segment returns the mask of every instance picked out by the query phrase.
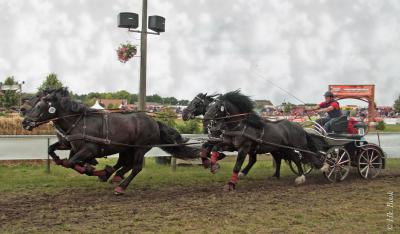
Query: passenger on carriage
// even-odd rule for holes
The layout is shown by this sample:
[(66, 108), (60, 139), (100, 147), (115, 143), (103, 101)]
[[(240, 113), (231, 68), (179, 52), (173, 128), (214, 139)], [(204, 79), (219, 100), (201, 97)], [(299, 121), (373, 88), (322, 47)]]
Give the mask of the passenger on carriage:
[(328, 91), (324, 94), (325, 100), (325, 101), (320, 103), (320, 104), (313, 107), (306, 107), (306, 111), (311, 110), (311, 111), (316, 110), (327, 113), (327, 117), (323, 117), (315, 121), (320, 125), (324, 127), (324, 128), (327, 132), (331, 132), (332, 130), (332, 123), (338, 118), (342, 116), (342, 113), (340, 109), (339, 103), (334, 99), (334, 95), (332, 92)]
[[(357, 134), (364, 135), (365, 127), (364, 118), (365, 120), (366, 116), (364, 113), (361, 113), (360, 116), (360, 120), (356, 119), (357, 118), (351, 117), (348, 120), (348, 122), (347, 129), (346, 129), (348, 134)], [(359, 128), (363, 130), (360, 132)]]

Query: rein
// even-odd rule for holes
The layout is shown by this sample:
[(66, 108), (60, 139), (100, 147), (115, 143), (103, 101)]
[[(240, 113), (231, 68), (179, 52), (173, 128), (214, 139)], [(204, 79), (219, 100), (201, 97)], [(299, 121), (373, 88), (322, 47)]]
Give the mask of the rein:
[(252, 114), (250, 113), (242, 113), (240, 114), (230, 115), (222, 117), (212, 118), (205, 118), (202, 120), (215, 120), (228, 119), (240, 116), (246, 116)]

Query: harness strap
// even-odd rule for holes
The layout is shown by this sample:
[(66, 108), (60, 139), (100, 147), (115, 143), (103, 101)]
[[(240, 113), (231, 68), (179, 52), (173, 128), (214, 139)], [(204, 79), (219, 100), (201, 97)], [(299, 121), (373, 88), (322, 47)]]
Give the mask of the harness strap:
[(275, 143), (263, 140), (261, 139), (263, 138), (257, 138), (246, 133), (247, 132), (241, 131), (223, 131), (223, 135), (232, 136), (240, 136), (248, 138), (258, 143), (272, 146), (276, 146), (274, 147), (289, 149), (294, 151), (296, 150), (300, 152), (303, 152), (311, 154), (318, 156), (318, 154), (314, 152), (307, 150), (295, 147), (288, 146)]
[(165, 144), (145, 145), (140, 145), (128, 144), (117, 142), (112, 141), (108, 139), (101, 138), (87, 135), (79, 134), (75, 134), (73, 135), (69, 135), (64, 138), (68, 141), (76, 141), (81, 140), (108, 145), (113, 145), (127, 147), (138, 148), (142, 148), (163, 147), (175, 147), (179, 146), (190, 145), (199, 144), (199, 142), (188, 143), (172, 144)]

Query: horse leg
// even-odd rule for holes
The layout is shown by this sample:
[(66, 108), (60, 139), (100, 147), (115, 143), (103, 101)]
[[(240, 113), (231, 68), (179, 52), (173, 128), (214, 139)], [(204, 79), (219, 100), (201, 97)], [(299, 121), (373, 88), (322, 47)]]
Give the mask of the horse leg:
[[(95, 171), (93, 172), (95, 173), (99, 173), (99, 181), (104, 182), (105, 182), (110, 178), (113, 173), (121, 169), (122, 167), (131, 165), (132, 164), (128, 161), (130, 157), (132, 152), (135, 152), (131, 150), (119, 153), (119, 156), (115, 165), (111, 167), (112, 166), (106, 165), (103, 170)], [(129, 166), (124, 173), (123, 173), (121, 177), (119, 174), (114, 176), (112, 181), (110, 181), (111, 183), (118, 182), (118, 183), (122, 180), (123, 176), (130, 168)]]
[(275, 152), (270, 154), (272, 155), (272, 156), (275, 161), (275, 166), (276, 166), (274, 175), (271, 177), (276, 177), (278, 180), (280, 177), (280, 170), (281, 166), (282, 156), (279, 152)]
[(48, 155), (50, 155), (53, 160), (54, 161), (56, 165), (63, 165), (63, 162), (67, 160), (68, 159), (65, 159), (61, 160), (59, 156), (54, 152), (57, 150), (67, 150), (70, 148), (66, 147), (58, 141), (48, 147)]
[(249, 161), (245, 168), (239, 173), (239, 177), (245, 177), (251, 169), (256, 162), (257, 160), (257, 154), (255, 153), (250, 153), (249, 156)]
[[(134, 162), (134, 156), (135, 152), (132, 150), (133, 151), (129, 151), (129, 153), (124, 153), (119, 159), (117, 163), (114, 167), (115, 170), (116, 168), (116, 172), (110, 183), (117, 184), (118, 184), (123, 180), (124, 176), (128, 171), (132, 169), (132, 166)], [(117, 170), (117, 166), (120, 165), (120, 166)]]
[(296, 165), (298, 169), (299, 175), (295, 180), (295, 184), (298, 185), (305, 183), (306, 180), (302, 166), (301, 161), (298, 154), (293, 152), (292, 154), (291, 152), (291, 159)]
[(124, 194), (125, 189), (127, 188), (130, 183), (138, 173), (142, 170), (143, 166), (143, 161), (145, 153), (149, 150), (147, 149), (145, 150), (139, 150), (135, 152), (132, 168), (131, 174), (127, 177), (115, 188), (114, 193), (114, 194), (119, 195)]
[[(63, 166), (68, 168), (72, 168), (81, 174), (85, 174), (93, 177), (94, 167), (86, 163), (84, 166), (80, 165), (81, 162), (85, 162), (92, 158), (94, 156), (91, 152), (88, 147), (84, 147), (77, 152), (69, 159), (65, 161), (63, 159)], [(99, 175), (94, 175), (97, 176)]]
[(250, 144), (246, 144), (246, 145), (242, 147), (238, 150), (238, 154), (237, 158), (233, 171), (231, 178), (227, 185), (224, 188), (225, 191), (230, 191), (235, 190), (238, 180), (238, 174), (240, 171), (247, 154), (249, 152), (250, 148)]
[(210, 168), (211, 162), (208, 158), (211, 152), (213, 145), (209, 142), (205, 142), (202, 146), (202, 148), (200, 153), (200, 157), (202, 161), (203, 167), (206, 169)]

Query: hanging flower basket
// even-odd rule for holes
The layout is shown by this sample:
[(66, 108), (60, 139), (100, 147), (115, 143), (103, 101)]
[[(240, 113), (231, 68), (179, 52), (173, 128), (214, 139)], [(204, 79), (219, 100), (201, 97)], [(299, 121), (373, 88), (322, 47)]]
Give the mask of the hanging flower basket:
[(131, 44), (132, 43), (127, 42), (126, 44), (121, 44), (116, 51), (117, 52), (118, 60), (123, 63), (125, 63), (135, 55), (136, 55), (137, 51), (137, 50), (136, 46)]

